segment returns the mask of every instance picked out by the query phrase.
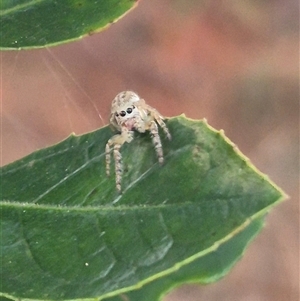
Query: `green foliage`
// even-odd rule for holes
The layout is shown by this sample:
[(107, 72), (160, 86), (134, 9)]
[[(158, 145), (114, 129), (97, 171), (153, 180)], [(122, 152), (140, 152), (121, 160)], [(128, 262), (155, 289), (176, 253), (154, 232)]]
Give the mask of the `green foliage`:
[(210, 251), (207, 255), (202, 256), (182, 267), (178, 270), (167, 276), (158, 278), (141, 288), (112, 298), (106, 299), (108, 301), (122, 301), (126, 300), (131, 301), (151, 301), (160, 300), (161, 297), (172, 288), (184, 283), (193, 282), (205, 284), (216, 281), (225, 275), (233, 265), (239, 259), (250, 240), (256, 235), (263, 225), (263, 218), (259, 218), (254, 220), (251, 224), (231, 239), (220, 245), (216, 244), (214, 251)]
[[(123, 192), (120, 196), (115, 189), (114, 175), (107, 179), (105, 172), (105, 144), (112, 134), (108, 127), (77, 137), (73, 135), (61, 143), (36, 152), (1, 169), (0, 218), (0, 278), (0, 301), (15, 300), (86, 300), (105, 299), (109, 301), (158, 301), (169, 289), (186, 282), (210, 283), (224, 276), (242, 255), (246, 247), (263, 226), (264, 217), (271, 207), (283, 199), (284, 194), (263, 175), (259, 173), (223, 134), (214, 130), (204, 122), (189, 120), (182, 116), (168, 120), (167, 124), (173, 136), (173, 141), (163, 140), (165, 166), (159, 166), (150, 137), (146, 134), (137, 134), (133, 142), (122, 147), (124, 167)], [(0, 49), (12, 49), (45, 47), (67, 42), (101, 30), (113, 22), (134, 6), (135, 0), (68, 0), (64, 1), (44, 0), (2, 0), (0, 4)]]
[(254, 168), (249, 162), (223, 134), (214, 130), (202, 121), (193, 121), (181, 116), (167, 120), (167, 124), (173, 137), (172, 141), (162, 139), (165, 156), (165, 166), (159, 166), (149, 134), (137, 134), (132, 143), (123, 145), (122, 152), (124, 165), (123, 194), (117, 195), (113, 174), (109, 179), (105, 173), (105, 144), (112, 134), (108, 126), (81, 136), (72, 136), (58, 144), (38, 151), (1, 169), (1, 243), (0, 247), (1, 263), (2, 296), (13, 299), (52, 300), (106, 298), (110, 300), (155, 301), (165, 292), (184, 281), (207, 283), (218, 279), (226, 274), (230, 268), (240, 257), (248, 243), (262, 227), (263, 218), (270, 208), (283, 199), (283, 192)]
[(0, 3), (0, 49), (9, 49), (32, 48), (50, 46), (75, 40), (87, 35), (92, 34), (103, 29), (112, 23), (136, 4), (137, 0), (65, 0), (61, 1), (49, 0), (2, 0)]

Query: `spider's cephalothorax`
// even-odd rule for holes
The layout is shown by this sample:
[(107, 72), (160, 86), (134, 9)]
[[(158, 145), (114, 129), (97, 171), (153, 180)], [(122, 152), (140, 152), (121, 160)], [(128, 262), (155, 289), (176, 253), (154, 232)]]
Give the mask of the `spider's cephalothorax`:
[(131, 91), (124, 91), (117, 95), (112, 102), (110, 120), (110, 124), (120, 132), (120, 134), (118, 134), (109, 139), (106, 145), (106, 172), (108, 176), (110, 173), (110, 155), (111, 147), (113, 147), (113, 151), (115, 162), (116, 184), (117, 191), (121, 191), (122, 166), (120, 148), (125, 142), (130, 143), (133, 139), (134, 130), (143, 133), (146, 131), (150, 131), (153, 143), (155, 148), (159, 163), (162, 164), (164, 160), (161, 140), (158, 131), (158, 125), (160, 125), (169, 140), (172, 138), (163, 120), (163, 118), (157, 110), (146, 104), (144, 100), (140, 98), (137, 94)]

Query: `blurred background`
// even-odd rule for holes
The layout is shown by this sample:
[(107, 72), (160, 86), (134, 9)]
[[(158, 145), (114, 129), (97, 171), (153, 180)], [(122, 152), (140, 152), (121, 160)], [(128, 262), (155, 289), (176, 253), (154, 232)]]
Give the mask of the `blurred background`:
[(73, 132), (79, 134), (99, 128), (107, 123), (112, 99), (122, 90), (133, 90), (165, 116), (184, 114), (193, 119), (207, 118), (209, 124), (218, 129), (224, 129), (226, 134), (253, 163), (256, 167), (266, 174), (289, 195), (290, 199), (276, 207), (267, 218), (266, 227), (250, 246), (243, 258), (224, 279), (214, 284), (205, 286), (191, 284), (180, 287), (165, 297), (165, 301), (299, 301), (299, 67), (299, 4), (297, 0), (238, 1), (172, 0), (141, 0), (138, 7), (121, 20), (104, 31), (73, 43), (47, 49), (1, 52), (1, 165), (5, 165), (34, 151), (60, 141)]

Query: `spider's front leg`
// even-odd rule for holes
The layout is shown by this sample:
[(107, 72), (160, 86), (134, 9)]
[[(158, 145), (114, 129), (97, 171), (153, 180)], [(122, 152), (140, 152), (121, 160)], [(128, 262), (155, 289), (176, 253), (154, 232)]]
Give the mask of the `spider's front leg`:
[(163, 164), (164, 160), (163, 155), (163, 151), (160, 137), (158, 131), (158, 127), (155, 121), (153, 119), (150, 123), (149, 128), (154, 146), (158, 159), (159, 163), (162, 164)]
[(133, 132), (131, 131), (123, 131), (122, 133), (114, 136), (110, 139), (108, 141), (106, 145), (106, 173), (109, 177), (110, 173), (110, 165), (111, 161), (110, 154), (112, 146), (113, 148), (113, 152), (115, 163), (116, 188), (120, 193), (121, 189), (122, 169), (122, 157), (120, 151), (121, 146), (126, 142), (131, 142), (133, 138)]

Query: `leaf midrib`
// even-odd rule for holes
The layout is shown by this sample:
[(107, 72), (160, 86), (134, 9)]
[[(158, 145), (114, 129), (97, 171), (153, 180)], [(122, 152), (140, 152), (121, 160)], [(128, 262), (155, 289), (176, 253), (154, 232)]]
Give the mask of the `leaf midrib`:
[(106, 205), (92, 206), (85, 206), (79, 207), (81, 206), (49, 205), (32, 203), (26, 202), (22, 203), (14, 201), (6, 200), (8, 201), (0, 201), (0, 206), (8, 208), (10, 207), (15, 208), (30, 209), (58, 211), (62, 211), (71, 212), (69, 211), (78, 212), (86, 212), (93, 211), (97, 212), (102, 211), (114, 211), (137, 210), (145, 210), (163, 208), (169, 208), (174, 207), (178, 208), (183, 207), (194, 204), (193, 202), (187, 202), (180, 204), (167, 204), (151, 205), (147, 204), (143, 205), (130, 205), (110, 206)]

